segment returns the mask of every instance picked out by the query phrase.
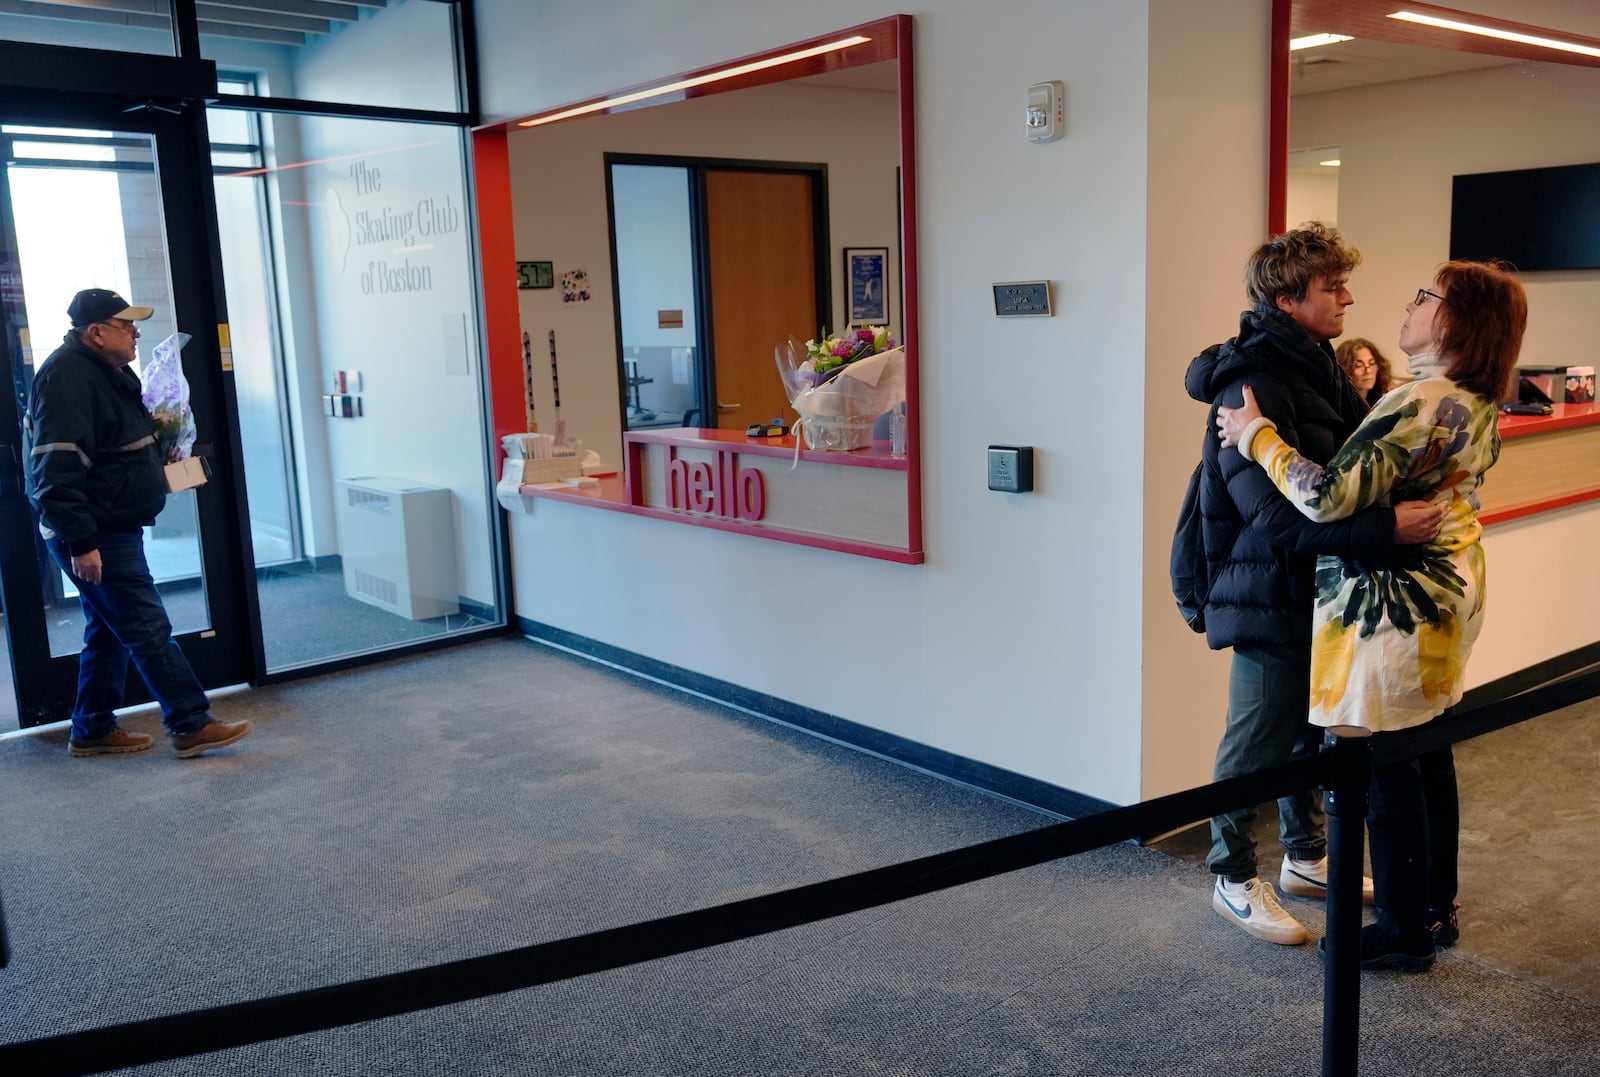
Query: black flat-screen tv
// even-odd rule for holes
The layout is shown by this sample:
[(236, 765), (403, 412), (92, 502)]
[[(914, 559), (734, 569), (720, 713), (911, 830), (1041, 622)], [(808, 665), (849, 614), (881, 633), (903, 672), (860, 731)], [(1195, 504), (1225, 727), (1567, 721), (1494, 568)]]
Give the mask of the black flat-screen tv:
[(1449, 258), (1477, 260), (1504, 259), (1521, 271), (1582, 270), (1600, 268), (1600, 163), (1595, 163), (1453, 176)]

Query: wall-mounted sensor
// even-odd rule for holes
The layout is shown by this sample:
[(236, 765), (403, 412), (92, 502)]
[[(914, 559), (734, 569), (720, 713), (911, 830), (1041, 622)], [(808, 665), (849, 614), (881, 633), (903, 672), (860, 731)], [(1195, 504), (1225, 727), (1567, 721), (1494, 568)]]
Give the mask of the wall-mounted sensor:
[(1027, 91), (1026, 106), (1026, 139), (1031, 142), (1045, 142), (1057, 140), (1064, 135), (1064, 83), (1060, 81), (1049, 81), (1030, 86)]

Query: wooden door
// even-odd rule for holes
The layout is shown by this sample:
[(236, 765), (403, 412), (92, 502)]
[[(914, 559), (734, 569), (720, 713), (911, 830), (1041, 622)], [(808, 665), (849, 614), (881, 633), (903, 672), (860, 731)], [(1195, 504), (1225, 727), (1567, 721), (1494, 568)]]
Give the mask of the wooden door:
[(813, 173), (708, 170), (706, 174), (706, 228), (713, 353), (712, 383), (718, 404), (715, 421), (705, 425), (737, 430), (781, 416), (787, 425), (793, 418), (774, 360), (774, 349), (792, 337), (803, 343), (819, 332), (815, 222), (813, 218)]

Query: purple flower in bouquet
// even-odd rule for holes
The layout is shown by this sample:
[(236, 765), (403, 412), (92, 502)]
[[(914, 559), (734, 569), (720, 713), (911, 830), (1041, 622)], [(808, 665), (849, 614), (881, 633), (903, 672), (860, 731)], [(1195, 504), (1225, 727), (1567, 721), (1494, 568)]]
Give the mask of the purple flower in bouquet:
[(829, 337), (824, 330), (820, 341), (814, 340), (806, 342), (808, 361), (818, 378), (817, 384), (830, 379), (846, 366), (868, 356), (892, 349), (895, 345), (889, 335), (887, 327), (863, 327), (855, 329), (847, 328), (843, 334)]
[[(802, 345), (795, 337), (773, 350), (778, 370), (791, 404), (804, 418), (821, 419), (828, 416), (875, 417), (903, 400), (903, 356), (886, 327), (846, 328), (840, 335), (830, 335), (825, 331)], [(852, 369), (856, 373), (850, 377), (840, 377)], [(865, 360), (872, 360), (867, 366), (857, 366)]]
[(841, 334), (831, 336), (825, 331), (803, 345), (794, 338), (774, 350), (775, 360), (792, 407), (798, 412), (796, 453), (803, 443), (813, 449), (850, 450), (870, 445), (874, 419), (904, 402), (905, 356), (884, 327), (847, 327)]

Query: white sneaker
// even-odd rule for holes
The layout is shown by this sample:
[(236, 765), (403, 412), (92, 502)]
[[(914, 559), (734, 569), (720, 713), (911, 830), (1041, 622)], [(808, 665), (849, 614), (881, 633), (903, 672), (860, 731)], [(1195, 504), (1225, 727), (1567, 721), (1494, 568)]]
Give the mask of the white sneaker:
[[(1285, 857), (1280, 871), (1279, 888), (1282, 892), (1300, 897), (1325, 900), (1328, 886), (1328, 857), (1312, 861), (1298, 860)], [(1371, 907), (1375, 901), (1374, 883), (1370, 877), (1362, 876), (1362, 903)]]
[(1304, 926), (1281, 907), (1271, 885), (1255, 877), (1243, 884), (1232, 884), (1219, 874), (1214, 887), (1212, 905), (1218, 913), (1247, 932), (1266, 941), (1283, 945), (1298, 945), (1308, 940), (1308, 934)]

